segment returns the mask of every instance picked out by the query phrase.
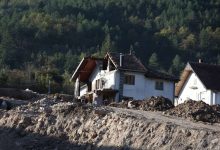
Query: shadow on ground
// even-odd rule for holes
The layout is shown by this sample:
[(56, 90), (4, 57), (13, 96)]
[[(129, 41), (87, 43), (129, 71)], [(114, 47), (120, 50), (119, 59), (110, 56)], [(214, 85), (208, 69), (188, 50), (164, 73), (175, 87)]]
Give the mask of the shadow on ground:
[(67, 137), (64, 136), (59, 138), (55, 137), (51, 137), (46, 135), (42, 135), (34, 133), (29, 133), (21, 129), (9, 128), (4, 127), (0, 127), (0, 150), (95, 150), (93, 149), (102, 150), (121, 150), (130, 149), (132, 148), (120, 147), (110, 147), (108, 146), (98, 147), (92, 144), (87, 143), (89, 144), (79, 145), (80, 144), (70, 142)]

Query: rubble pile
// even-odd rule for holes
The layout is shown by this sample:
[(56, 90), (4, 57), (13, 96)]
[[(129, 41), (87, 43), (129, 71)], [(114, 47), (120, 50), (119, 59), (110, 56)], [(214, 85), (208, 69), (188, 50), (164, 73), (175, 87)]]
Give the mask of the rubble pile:
[[(9, 110), (13, 108), (15, 108), (22, 105), (26, 105), (30, 103), (32, 108), (34, 106), (37, 110), (38, 108), (33, 105), (44, 103), (46, 102), (47, 103), (49, 102), (49, 104), (43, 104), (44, 105), (39, 108), (42, 108), (55, 103), (64, 102), (71, 102), (75, 101), (74, 97), (73, 95), (63, 94), (52, 94), (48, 95), (44, 94), (40, 94), (28, 89), (24, 90), (15, 89), (11, 88), (0, 88), (0, 109), (5, 110)], [(19, 108), (18, 109), (24, 108), (22, 109), (29, 109), (29, 107), (28, 106), (24, 106)]]
[(161, 97), (152, 97), (149, 99), (143, 101), (140, 107), (141, 110), (148, 111), (163, 111), (173, 108), (174, 106), (171, 101), (171, 100), (168, 99), (164, 97), (160, 96)]
[(122, 108), (128, 108), (128, 101), (124, 101), (117, 103), (118, 102), (113, 102), (108, 105), (108, 106)]
[(168, 99), (164, 97), (160, 96), (156, 97), (152, 96), (151, 98), (143, 100), (137, 100), (125, 101), (118, 103), (112, 103), (108, 106), (123, 108), (137, 109), (147, 111), (163, 111), (173, 108), (174, 106), (171, 101), (171, 100)]
[(6, 100), (0, 98), (0, 109), (6, 110), (10, 110), (12, 106), (12, 104)]
[(198, 101), (188, 100), (181, 104), (180, 104), (174, 108), (166, 111), (165, 114), (172, 115), (180, 117), (182, 117), (197, 121), (200, 121), (212, 123), (220, 122), (220, 111), (219, 113), (220, 108), (219, 105), (212, 105), (214, 106), (209, 105), (202, 101)]
[(220, 113), (220, 105), (218, 104), (216, 105), (212, 105), (213, 110), (214, 110), (219, 113)]

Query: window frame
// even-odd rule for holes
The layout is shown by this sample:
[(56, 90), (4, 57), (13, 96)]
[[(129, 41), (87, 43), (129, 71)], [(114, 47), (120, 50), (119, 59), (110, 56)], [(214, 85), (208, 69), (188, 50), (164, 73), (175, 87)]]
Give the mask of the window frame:
[(135, 75), (129, 74), (125, 74), (124, 77), (124, 84), (129, 85), (135, 85)]
[(164, 82), (162, 81), (155, 81), (155, 90), (163, 91), (164, 89)]

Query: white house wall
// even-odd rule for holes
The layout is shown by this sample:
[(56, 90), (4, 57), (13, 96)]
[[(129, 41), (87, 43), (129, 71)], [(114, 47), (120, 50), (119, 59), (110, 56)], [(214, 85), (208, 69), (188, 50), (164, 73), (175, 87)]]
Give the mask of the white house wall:
[(178, 101), (177, 104), (183, 103), (186, 100), (190, 99), (198, 101), (198, 100), (202, 100), (208, 104), (211, 104), (211, 91), (206, 89), (202, 82), (200, 80), (194, 72), (189, 76), (189, 77), (184, 86), (182, 91), (181, 91), (178, 99), (176, 100)]
[(212, 102), (213, 105), (218, 104), (220, 104), (220, 92), (212, 92), (212, 98), (213, 104)]
[[(145, 89), (150, 92), (145, 92), (145, 97), (158, 96), (162, 96), (168, 98), (173, 101), (174, 97), (174, 82), (162, 80), (152, 79), (147, 78), (145, 82)], [(162, 81), (164, 86), (163, 89), (164, 90), (156, 90), (155, 87), (156, 81)]]
[(80, 88), (80, 96), (81, 96), (87, 93), (87, 91), (88, 87), (86, 85)]
[(130, 85), (124, 84), (123, 92), (123, 96), (132, 97), (135, 99), (137, 99), (141, 100), (146, 98), (150, 98), (152, 96), (162, 96), (168, 98), (172, 100), (174, 99), (174, 82), (167, 81), (163, 80), (159, 80), (160, 81), (163, 81), (164, 87), (165, 88), (161, 91), (162, 90), (156, 90), (155, 87), (156, 81), (158, 81), (158, 80), (154, 79), (146, 78), (143, 73), (126, 72), (125, 74), (134, 75), (135, 75), (135, 85)]
[(216, 99), (215, 104), (220, 104), (220, 92), (217, 92), (216, 95)]
[(129, 97), (133, 97), (135, 99), (139, 99), (141, 100), (145, 98), (145, 93), (147, 92), (145, 88), (145, 78), (143, 74), (139, 73), (129, 72), (125, 72), (125, 74), (132, 75), (136, 76), (135, 77), (135, 85), (130, 85), (124, 84), (123, 87), (123, 96)]
[(101, 79), (103, 79), (105, 81), (105, 85), (104, 88), (114, 89), (118, 89), (119, 87), (119, 73), (115, 70), (108, 72), (110, 71), (104, 70), (99, 70), (99, 67), (96, 67), (93, 72), (90, 78), (90, 80), (92, 83), (92, 90), (95, 90), (96, 80)]

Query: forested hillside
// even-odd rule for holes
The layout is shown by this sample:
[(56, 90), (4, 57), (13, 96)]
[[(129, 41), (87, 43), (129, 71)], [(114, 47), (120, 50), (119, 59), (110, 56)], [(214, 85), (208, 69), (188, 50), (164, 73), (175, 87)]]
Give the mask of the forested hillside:
[[(0, 84), (12, 83), (19, 80), (29, 79), (31, 82), (35, 81), (44, 87), (49, 79), (55, 84), (62, 85), (67, 82), (70, 75), (83, 56), (88, 55), (103, 55), (107, 51), (128, 52), (132, 49), (145, 65), (178, 75), (179, 71), (183, 68), (183, 64), (189, 60), (196, 61), (201, 57), (205, 62), (220, 63), (220, 0), (0, 0), (0, 7)], [(13, 73), (13, 77), (9, 76)]]

